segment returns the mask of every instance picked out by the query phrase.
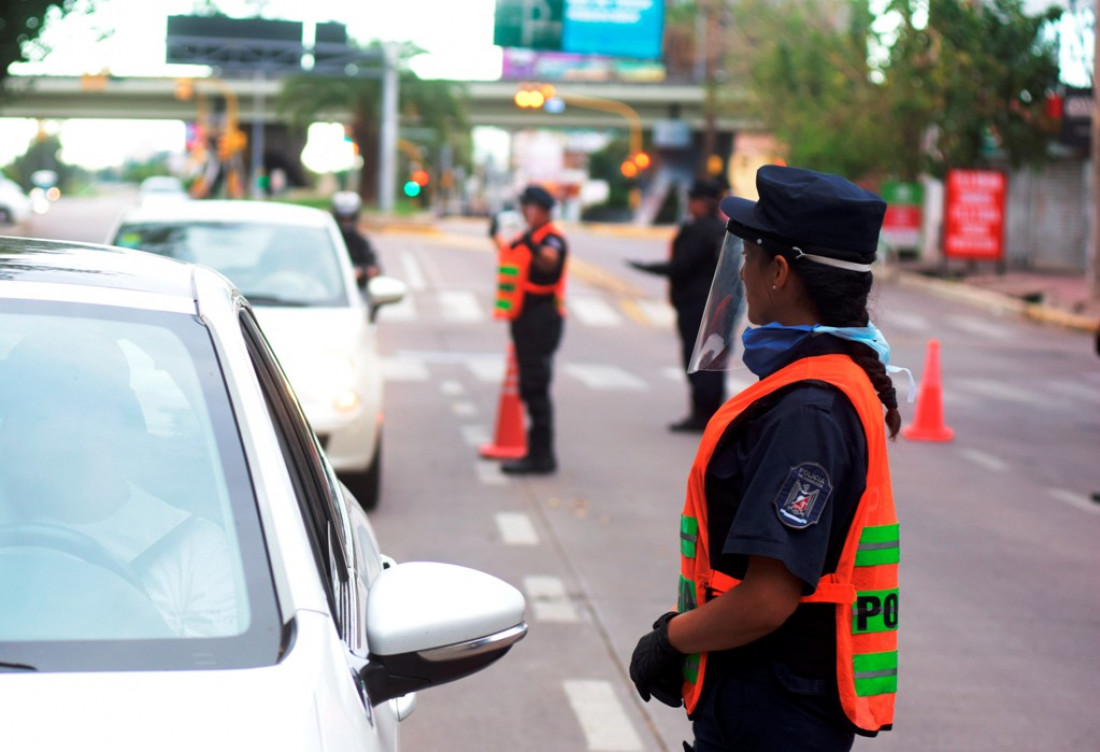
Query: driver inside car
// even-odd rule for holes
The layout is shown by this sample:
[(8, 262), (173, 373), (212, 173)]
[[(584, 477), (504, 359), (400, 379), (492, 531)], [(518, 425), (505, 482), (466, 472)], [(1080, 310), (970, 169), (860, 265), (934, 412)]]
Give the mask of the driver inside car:
[(239, 633), (232, 561), (225, 534), (217, 524), (160, 500), (132, 480), (150, 439), (141, 407), (129, 383), (129, 366), (116, 341), (108, 339), (52, 342), (49, 346), (25, 337), (0, 364), (0, 502), (0, 532), (6, 531), (5, 546), (52, 547), (138, 583), (173, 635), (185, 637), (223, 636)]

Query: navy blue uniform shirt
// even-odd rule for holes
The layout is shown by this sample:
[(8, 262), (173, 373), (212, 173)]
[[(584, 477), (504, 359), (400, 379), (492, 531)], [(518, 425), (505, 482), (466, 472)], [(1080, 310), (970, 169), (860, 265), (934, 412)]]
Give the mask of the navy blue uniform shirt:
[[(705, 479), (713, 568), (740, 579), (744, 577), (749, 556), (763, 556), (779, 560), (803, 583), (803, 594), (812, 594), (821, 575), (835, 570), (852, 517), (866, 485), (867, 465), (866, 439), (856, 409), (840, 390), (823, 382), (799, 382), (769, 395), (746, 410), (726, 431), (709, 462)], [(763, 661), (784, 663), (801, 676), (826, 678), (835, 675), (835, 607), (829, 604), (801, 604), (789, 620), (776, 631), (748, 645), (715, 655), (716, 663), (756, 665)], [(791, 353), (791, 361), (798, 357), (846, 352), (848, 344), (830, 336), (816, 337)]]

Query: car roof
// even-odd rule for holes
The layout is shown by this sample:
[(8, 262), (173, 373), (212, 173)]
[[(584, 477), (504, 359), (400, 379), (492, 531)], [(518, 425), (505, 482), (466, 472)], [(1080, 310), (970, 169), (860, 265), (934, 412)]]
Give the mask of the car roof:
[(28, 238), (0, 237), (0, 297), (6, 282), (46, 283), (112, 291), (131, 291), (194, 300), (193, 265), (148, 253), (99, 245)]
[(256, 222), (321, 227), (327, 227), (333, 221), (330, 214), (324, 210), (287, 203), (245, 200), (203, 200), (137, 207), (126, 211), (120, 219), (121, 223), (198, 221), (215, 222)]

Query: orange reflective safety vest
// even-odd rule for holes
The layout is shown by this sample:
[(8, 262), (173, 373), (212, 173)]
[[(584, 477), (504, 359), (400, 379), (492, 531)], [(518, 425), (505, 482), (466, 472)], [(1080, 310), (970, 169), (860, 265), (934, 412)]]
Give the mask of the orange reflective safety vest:
[[(717, 445), (728, 426), (753, 403), (782, 387), (808, 379), (826, 382), (842, 390), (855, 407), (867, 437), (868, 469), (866, 488), (859, 501), (835, 572), (820, 578), (814, 593), (801, 599), (802, 603), (835, 603), (837, 674), (840, 701), (847, 716), (860, 729), (873, 732), (891, 727), (897, 683), (898, 578), (899, 545), (898, 528), (890, 480), (881, 404), (865, 372), (846, 355), (826, 355), (800, 359), (748, 388), (724, 404), (707, 425), (689, 476), (686, 501), (681, 523), (681, 548), (682, 562), (678, 611), (690, 610), (738, 585), (740, 581), (711, 568), (704, 474)], [(703, 685), (707, 654), (691, 655), (685, 660), (683, 694), (688, 713), (694, 711)]]
[(529, 234), (534, 247), (529, 247), (525, 241), (527, 234), (520, 235), (510, 243), (500, 245), (497, 281), (497, 293), (494, 309), (494, 317), (498, 319), (515, 320), (522, 312), (525, 294), (553, 294), (560, 313), (564, 314), (565, 270), (564, 265), (559, 280), (552, 285), (542, 285), (531, 283), (529, 277), (531, 264), (535, 252), (545, 238), (550, 235), (563, 235), (553, 223), (547, 223)]

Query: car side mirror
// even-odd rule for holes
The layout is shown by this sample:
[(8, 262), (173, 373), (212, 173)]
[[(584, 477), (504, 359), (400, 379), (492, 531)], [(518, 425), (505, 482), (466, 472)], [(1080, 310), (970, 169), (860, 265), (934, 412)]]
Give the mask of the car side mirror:
[(366, 610), (366, 626), (370, 657), (360, 675), (373, 705), (413, 692), (452, 681), (482, 670), (503, 656), (528, 631), (524, 619), (525, 599), (517, 589), (492, 575), (456, 565), (422, 562), (408, 562), (386, 567), (371, 585)]
[(397, 303), (403, 299), (409, 290), (404, 282), (393, 277), (379, 275), (369, 279), (367, 287), (372, 304), (376, 307)]

